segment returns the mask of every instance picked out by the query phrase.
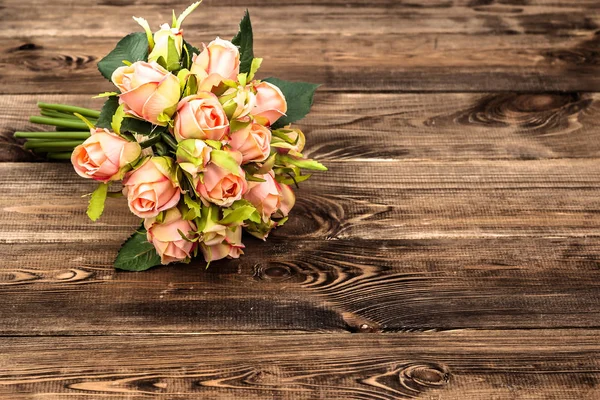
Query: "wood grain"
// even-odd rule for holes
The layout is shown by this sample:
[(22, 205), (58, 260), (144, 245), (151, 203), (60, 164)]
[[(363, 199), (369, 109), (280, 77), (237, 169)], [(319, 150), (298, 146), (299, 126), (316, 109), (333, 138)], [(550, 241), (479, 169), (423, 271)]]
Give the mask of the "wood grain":
[(265, 243), (248, 239), (247, 255), (240, 260), (224, 261), (204, 272), (201, 263), (137, 274), (117, 273), (110, 266), (119, 246), (138, 223), (121, 199), (111, 199), (100, 223), (90, 223), (84, 214), (86, 199), (79, 197), (94, 187), (71, 172), (69, 164), (0, 164), (0, 184), (11, 196), (0, 197), (0, 237), (4, 267), (1, 283), (4, 298), (12, 307), (0, 312), (4, 334), (68, 332), (185, 332), (279, 330), (308, 331), (406, 330), (504, 327), (596, 327), (600, 316), (598, 267), (598, 163), (594, 160), (577, 160), (454, 162), (329, 162), (330, 172), (304, 184), (298, 194), (298, 202), (290, 221)]
[[(595, 158), (600, 156), (600, 101), (597, 93), (498, 93), (476, 94), (464, 93), (424, 94), (336, 93), (318, 92), (312, 112), (298, 124), (309, 137), (305, 154), (323, 161), (426, 160), (489, 160), (510, 159), (525, 160), (567, 158)], [(28, 123), (27, 116), (37, 114), (36, 101), (78, 104), (99, 109), (103, 102), (99, 99), (93, 100), (90, 95), (0, 95), (0, 107), (4, 113), (0, 125), (0, 161), (34, 161), (33, 154), (23, 149), (12, 136), (15, 131), (39, 130), (41, 126)]]
[[(600, 79), (598, 75), (598, 53), (600, 38), (593, 29), (567, 35), (520, 34), (500, 35), (487, 34), (389, 33), (306, 33), (292, 35), (262, 32), (257, 30), (255, 41), (255, 54), (265, 58), (259, 77), (276, 76), (285, 79), (323, 83), (322, 91), (359, 91), (363, 92), (384, 91), (511, 91), (528, 92), (551, 91), (600, 91)], [(120, 37), (98, 37), (94, 32), (73, 32), (71, 36), (48, 36), (46, 31), (0, 37), (0, 63), (3, 71), (0, 75), (0, 93), (42, 93), (86, 94), (112, 90), (112, 85), (101, 77), (96, 68), (96, 63), (114, 47)], [(195, 44), (212, 40), (219, 31), (212, 30), (206, 33), (189, 35), (188, 39)], [(132, 23), (126, 24), (128, 32), (137, 28)], [(85, 10), (74, 18), (86, 19)], [(328, 22), (320, 21), (321, 26), (327, 26)], [(225, 37), (232, 35), (228, 33), (218, 33)], [(354, 23), (344, 20), (351, 27)]]
[[(330, 171), (302, 184), (294, 213), (285, 227), (275, 234), (281, 238), (349, 239), (403, 239), (533, 237), (597, 237), (599, 223), (600, 167), (596, 159), (576, 160), (486, 161), (452, 162), (435, 161), (403, 162), (327, 162)], [(100, 223), (90, 223), (85, 215), (87, 199), (80, 196), (94, 191), (95, 183), (78, 178), (67, 164), (21, 164), (1, 163), (0, 168), (0, 186), (10, 195), (0, 196), (1, 242), (18, 243), (30, 240), (32, 226), (36, 227), (35, 239), (36, 243), (106, 240), (121, 240), (137, 223), (137, 218), (131, 214), (122, 199), (109, 199), (106, 213)]]
[(244, 258), (215, 263), (206, 271), (201, 260), (188, 265), (162, 267), (143, 273), (118, 272), (113, 269), (112, 262), (120, 245), (118, 236), (107, 242), (36, 243), (32, 234), (31, 243), (1, 244), (0, 292), (7, 307), (0, 308), (0, 335), (47, 335), (171, 333), (176, 334), (231, 332), (415, 332), (457, 329), (492, 329), (597, 328), (600, 315), (598, 296), (600, 289), (600, 240), (596, 238), (541, 239), (333, 240), (281, 240), (274, 238), (266, 242), (244, 238), (248, 246)]
[(598, 398), (600, 375), (598, 330), (562, 330), (518, 331), (463, 331), (421, 334), (359, 335), (259, 335), (94, 337), (15, 338), (5, 338), (0, 348), (2, 371), (0, 375), (0, 399), (40, 398), (60, 399), (137, 398), (182, 399), (199, 398), (222, 399), (340, 399), (387, 400), (416, 398), (427, 399), (531, 399), (590, 400)]

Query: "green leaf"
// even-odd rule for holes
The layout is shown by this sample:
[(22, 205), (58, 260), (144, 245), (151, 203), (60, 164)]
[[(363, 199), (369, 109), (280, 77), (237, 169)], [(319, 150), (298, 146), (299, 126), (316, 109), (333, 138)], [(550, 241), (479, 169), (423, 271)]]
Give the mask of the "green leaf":
[(108, 189), (108, 184), (102, 182), (91, 195), (88, 206), (87, 211), (87, 215), (92, 221), (96, 221), (103, 213), (105, 201), (107, 197)]
[(137, 231), (124, 243), (120, 250), (114, 263), (115, 268), (130, 271), (143, 271), (161, 264), (161, 260), (153, 245), (147, 241), (146, 230), (142, 228)]
[(254, 57), (253, 48), (253, 35), (249, 12), (246, 10), (245, 14), (240, 23), (240, 30), (232, 40), (233, 44), (239, 47), (240, 51), (240, 73), (246, 73), (250, 72), (252, 61)]
[(103, 106), (99, 117), (96, 123), (97, 127), (109, 129), (112, 127), (112, 121), (113, 117), (119, 106), (118, 97), (114, 96), (110, 96), (106, 101)]
[(149, 47), (148, 39), (145, 33), (141, 32), (136, 32), (128, 35), (121, 39), (110, 53), (98, 62), (98, 68), (100, 72), (106, 79), (110, 80), (113, 73), (117, 68), (122, 66), (124, 60), (133, 63), (137, 61), (143, 61), (147, 60)]
[(121, 128), (122, 122), (125, 117), (124, 105), (122, 103), (117, 109), (114, 114), (112, 118), (111, 125), (112, 130), (116, 133), (120, 135), (121, 133)]
[(199, 6), (202, 1), (203, 0), (201, 0), (192, 4), (185, 9), (180, 15), (175, 22), (174, 28), (180, 28), (184, 20)]
[(135, 17), (131, 17), (144, 29), (149, 45), (149, 48), (153, 48), (154, 46), (153, 34), (151, 30), (148, 21), (143, 18), (133, 16)]
[(291, 176), (277, 175), (276, 174), (275, 179), (277, 182), (289, 185), (296, 185), (301, 182), (308, 180), (311, 176), (311, 174), (307, 174), (309, 175)]
[(193, 46), (186, 41), (184, 39), (183, 44), (183, 67), (187, 69), (191, 69), (193, 55), (201, 53), (199, 49)]
[(210, 159), (213, 163), (235, 175), (240, 175), (240, 167), (236, 160), (233, 158), (229, 152), (221, 150), (215, 150), (217, 149), (211, 151)]
[(286, 164), (290, 164), (296, 166), (300, 168), (312, 170), (327, 171), (327, 167), (315, 160), (307, 159), (300, 159), (291, 157), (284, 155), (278, 155), (277, 158), (279, 162)]
[(286, 98), (287, 106), (287, 111), (285, 116), (283, 116), (274, 123), (271, 128), (276, 129), (283, 127), (291, 123), (299, 120), (305, 117), (308, 113), (313, 103), (313, 99), (315, 91), (321, 85), (303, 82), (293, 82), (271, 77), (264, 80), (278, 87)]
[(247, 78), (248, 82), (253, 80), (256, 73), (260, 67), (262, 63), (263, 59), (261, 58), (254, 58), (252, 61), (250, 71)]
[(81, 120), (81, 121), (85, 123), (87, 127), (91, 130), (95, 128), (95, 127), (87, 118), (82, 115), (78, 113), (74, 113), (72, 114)]
[(112, 91), (114, 92), (104, 92), (97, 95), (91, 98), (93, 98), (93, 99), (106, 97), (117, 96), (118, 94), (119, 93)]
[(181, 57), (179, 53), (173, 37), (170, 36), (168, 37), (167, 58), (166, 62), (168, 71), (176, 71), (181, 68), (180, 61), (180, 57)]
[(157, 129), (164, 129), (164, 127), (159, 127), (154, 125), (149, 122), (130, 117), (125, 117), (121, 124), (121, 131), (127, 131), (137, 133), (143, 135), (148, 135), (157, 133)]
[(252, 214), (256, 212), (256, 208), (252, 206), (248, 206), (246, 205), (230, 211), (227, 209), (223, 210), (224, 218), (219, 221), (219, 224), (224, 225), (236, 224), (240, 224), (247, 219), (249, 219)]
[(200, 204), (196, 201), (192, 199), (188, 194), (184, 195), (184, 201), (185, 205), (189, 208), (189, 211), (184, 217), (185, 220), (190, 220), (190, 221), (201, 217), (202, 213), (202, 208)]

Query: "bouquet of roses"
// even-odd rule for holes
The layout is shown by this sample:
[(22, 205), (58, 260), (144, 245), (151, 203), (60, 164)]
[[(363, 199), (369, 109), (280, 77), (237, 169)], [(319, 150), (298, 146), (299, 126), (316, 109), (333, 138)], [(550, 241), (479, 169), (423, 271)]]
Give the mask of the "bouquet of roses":
[[(295, 196), (291, 186), (310, 178), (301, 170), (327, 170), (323, 165), (302, 155), (305, 139), (303, 133), (289, 124), (308, 114), (317, 85), (299, 82), (289, 82), (273, 78), (259, 80), (254, 77), (263, 60), (254, 57), (252, 29), (248, 11), (242, 20), (239, 33), (230, 41), (218, 38), (199, 49), (185, 41), (181, 27), (184, 20), (201, 2), (189, 6), (171, 25), (163, 24), (157, 32), (152, 32), (146, 19), (134, 18), (146, 32), (130, 34), (120, 40), (115, 49), (98, 63), (99, 71), (117, 87), (118, 91), (100, 94), (107, 99), (100, 112), (67, 105), (38, 103), (42, 116), (32, 117), (30, 121), (57, 126), (57, 132), (17, 132), (15, 136), (28, 138), (25, 146), (52, 159), (70, 159), (78, 175), (100, 182), (98, 188), (91, 194), (87, 214), (93, 221), (101, 217), (106, 197), (124, 195), (133, 214), (143, 219), (142, 227), (125, 242), (115, 262), (117, 268), (137, 271), (172, 262), (188, 262), (200, 252), (207, 262), (228, 257), (237, 258), (243, 253), (242, 230), (264, 240), (271, 230), (284, 224), (295, 202)], [(122, 181), (122, 192), (109, 192), (109, 182)]]

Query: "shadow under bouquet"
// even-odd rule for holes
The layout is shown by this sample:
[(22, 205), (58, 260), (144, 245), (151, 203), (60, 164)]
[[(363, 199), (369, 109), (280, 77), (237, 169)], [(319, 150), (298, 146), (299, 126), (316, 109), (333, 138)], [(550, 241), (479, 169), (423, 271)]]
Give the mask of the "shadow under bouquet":
[[(133, 17), (145, 30), (124, 37), (109, 54), (98, 63), (100, 73), (115, 85), (116, 90), (98, 95), (107, 99), (101, 111), (66, 105), (39, 103), (42, 116), (32, 117), (31, 122), (56, 126), (56, 132), (17, 132), (15, 136), (29, 139), (24, 146), (51, 159), (70, 159), (78, 175), (100, 182), (97, 189), (91, 194), (87, 214), (94, 221), (101, 217), (106, 197), (126, 196), (130, 212), (143, 219), (142, 226), (124, 243), (115, 261), (115, 268), (138, 271), (173, 262), (187, 262), (201, 254), (207, 263), (224, 258), (237, 258), (243, 254), (242, 229), (259, 239), (266, 239), (271, 230), (284, 224), (295, 202), (292, 186), (309, 178), (302, 170), (327, 170), (323, 165), (302, 155), (305, 142), (304, 133), (290, 124), (304, 117), (309, 112), (317, 85), (270, 78), (259, 80), (255, 77), (263, 59), (254, 57), (252, 28), (248, 11), (241, 22), (239, 33), (230, 41), (218, 38), (198, 49), (185, 41), (182, 28), (183, 21), (201, 2), (190, 5), (177, 19), (174, 12), (172, 23), (163, 25), (154, 33), (145, 19)], [(110, 192), (109, 183), (122, 182), (122, 192)]]

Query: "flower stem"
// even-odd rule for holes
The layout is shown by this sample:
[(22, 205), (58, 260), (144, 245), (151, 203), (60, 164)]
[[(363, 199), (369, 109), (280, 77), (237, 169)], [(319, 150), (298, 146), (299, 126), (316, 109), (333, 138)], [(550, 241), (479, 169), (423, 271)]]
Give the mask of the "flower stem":
[(76, 140), (71, 141), (29, 141), (25, 143), (24, 147), (27, 149), (35, 149), (41, 151), (43, 151), (39, 149), (48, 149), (61, 148), (72, 149), (84, 142)]
[(85, 132), (51, 132), (15, 132), (14, 137), (16, 138), (39, 139), (86, 139), (91, 136), (89, 131)]
[(45, 156), (49, 159), (56, 160), (70, 160), (72, 152), (57, 152), (55, 153), (49, 153)]
[(69, 128), (73, 128), (83, 130), (87, 130), (88, 128), (86, 124), (82, 122), (69, 119), (63, 119), (47, 117), (32, 116), (29, 120), (30, 122), (40, 124), (56, 126)]
[(53, 110), (65, 113), (70, 114), (78, 113), (84, 116), (95, 118), (97, 118), (100, 116), (100, 112), (98, 111), (86, 108), (61, 104), (52, 104), (48, 103), (38, 102), (38, 107), (42, 109)]

